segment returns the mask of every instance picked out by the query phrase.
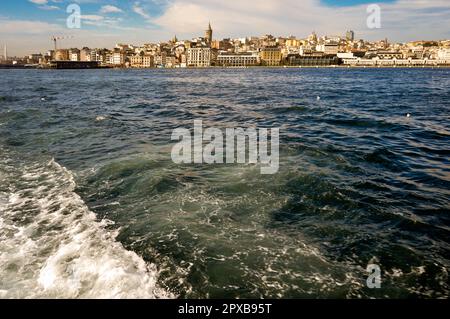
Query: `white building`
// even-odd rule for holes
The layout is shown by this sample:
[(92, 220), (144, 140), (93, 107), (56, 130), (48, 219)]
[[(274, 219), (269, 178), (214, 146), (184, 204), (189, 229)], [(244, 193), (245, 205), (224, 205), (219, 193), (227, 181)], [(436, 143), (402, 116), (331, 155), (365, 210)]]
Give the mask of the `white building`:
[(249, 52), (247, 53), (239, 54), (223, 53), (219, 54), (217, 58), (217, 64), (220, 66), (241, 67), (244, 66), (252, 66), (259, 65), (260, 61), (258, 52)]
[(316, 50), (320, 52), (324, 52), (325, 54), (336, 55), (338, 55), (337, 54), (339, 50), (338, 44), (331, 43), (327, 43), (325, 44), (321, 44), (316, 46)]
[(357, 57), (353, 54), (355, 53), (349, 52), (339, 52), (341, 53), (337, 53), (337, 57), (343, 59), (357, 59)]
[(124, 65), (125, 63), (125, 54), (122, 52), (114, 52), (112, 55), (112, 64), (117, 65)]
[(439, 50), (438, 51), (437, 55), (438, 59), (443, 60), (450, 60), (450, 48), (443, 48)]
[(212, 49), (208, 47), (198, 47), (196, 48), (189, 48), (187, 51), (187, 66), (190, 67), (210, 67), (215, 60), (216, 59), (215, 50)]
[(70, 61), (74, 61), (75, 62), (80, 61), (80, 53), (78, 52), (71, 52), (70, 55)]

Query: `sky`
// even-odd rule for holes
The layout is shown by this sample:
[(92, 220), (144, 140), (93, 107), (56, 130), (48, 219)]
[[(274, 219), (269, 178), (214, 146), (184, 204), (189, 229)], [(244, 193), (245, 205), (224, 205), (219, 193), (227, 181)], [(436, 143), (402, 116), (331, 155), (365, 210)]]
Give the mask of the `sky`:
[[(61, 42), (60, 47), (102, 47), (111, 48), (117, 43), (131, 43), (136, 45), (153, 42), (166, 41), (176, 35), (180, 39), (190, 39), (202, 35), (210, 21), (214, 31), (214, 38), (236, 38), (269, 34), (276, 36), (295, 36), (304, 38), (314, 31), (320, 35), (344, 35), (347, 30), (355, 30), (356, 37), (371, 40), (383, 39), (387, 37), (390, 41), (403, 42), (415, 40), (427, 40), (450, 39), (450, 0), (385, 0), (377, 1), (355, 0), (263, 0), (255, 1), (232, 0), (0, 0), (0, 46), (7, 44), (9, 56), (21, 56), (32, 53), (44, 52), (52, 48), (51, 36), (71, 36)], [(381, 29), (371, 29), (367, 27), (367, 6), (373, 3), (378, 4), (381, 9)], [(81, 10), (81, 29), (69, 29), (66, 22), (69, 15), (66, 8), (71, 4), (78, 4)]]

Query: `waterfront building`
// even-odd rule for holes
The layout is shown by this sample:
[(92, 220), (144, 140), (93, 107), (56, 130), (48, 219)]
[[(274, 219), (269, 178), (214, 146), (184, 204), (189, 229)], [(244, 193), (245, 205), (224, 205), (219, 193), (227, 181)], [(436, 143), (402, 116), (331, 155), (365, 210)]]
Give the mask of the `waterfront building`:
[(381, 67), (418, 67), (429, 66), (450, 65), (450, 60), (440, 60), (418, 59), (411, 59), (413, 58), (405, 59), (395, 59), (397, 58), (389, 59), (382, 59), (376, 58), (372, 59), (360, 58), (355, 59), (343, 59), (342, 61), (344, 65), (353, 66), (358, 66)]
[(377, 60), (373, 59), (362, 58), (359, 58), (355, 59), (344, 59), (342, 60), (344, 65), (355, 66), (376, 66), (377, 64)]
[(282, 59), (282, 55), (281, 50), (279, 47), (266, 47), (262, 49), (261, 48), (260, 55), (261, 64), (265, 66), (279, 66)]
[(66, 61), (51, 61), (50, 66), (51, 68), (60, 69), (94, 69), (99, 67), (99, 63), (95, 61), (70, 61), (64, 60)]
[(134, 68), (142, 68), (143, 66), (143, 55), (139, 54), (137, 54), (132, 56), (131, 55), (130, 62), (130, 66)]
[(180, 67), (182, 68), (186, 68), (187, 66), (187, 56), (186, 54), (182, 54), (179, 59), (180, 63)]
[(177, 66), (178, 64), (178, 60), (176, 56), (172, 55), (168, 55), (167, 57), (166, 55), (166, 60), (164, 66), (167, 68), (173, 68)]
[(152, 55), (147, 54), (142, 57), (142, 66), (145, 68), (150, 68), (154, 67), (154, 56)]
[(160, 66), (161, 67), (165, 66), (166, 62), (167, 54), (166, 52), (160, 52), (160, 53), (155, 55), (154, 58), (154, 62), (156, 66)]
[(112, 54), (112, 64), (117, 66), (120, 65), (124, 65), (125, 63), (125, 53), (123, 52), (117, 51)]
[(187, 66), (190, 67), (209, 67), (215, 64), (215, 62), (217, 58), (217, 50), (209, 48), (210, 47), (196, 47), (192, 48), (187, 49)]
[(80, 61), (84, 61), (86, 62), (91, 61), (91, 50), (89, 48), (85, 47), (81, 49), (80, 54)]
[(55, 60), (58, 61), (68, 61), (69, 59), (69, 50), (65, 49), (60, 49), (55, 52)]
[(106, 63), (107, 61), (106, 57), (107, 55), (108, 50), (104, 49), (98, 50), (100, 49), (96, 49), (91, 52), (91, 58), (94, 62), (95, 61), (103, 63)]
[(217, 65), (227, 67), (236, 67), (255, 66), (260, 64), (258, 52), (236, 53), (229, 53), (223, 52), (217, 56)]
[(71, 49), (69, 53), (69, 57), (70, 61), (71, 61), (75, 62), (80, 61), (80, 50), (76, 48), (72, 48), (74, 49)]
[(293, 66), (321, 66), (338, 65), (340, 60), (336, 55), (331, 55), (320, 53), (314, 53), (310, 54), (302, 55), (296, 54), (288, 56), (287, 61), (288, 65)]
[(113, 53), (112, 52), (108, 50), (107, 52), (106, 50), (105, 57), (105, 63), (111, 65), (114, 63), (113, 57)]
[(442, 48), (437, 51), (437, 58), (443, 60), (450, 60), (450, 48)]
[(401, 59), (403, 58), (403, 54), (401, 52), (387, 51), (378, 51), (376, 55), (379, 59)]
[(337, 52), (337, 57), (341, 59), (357, 59), (357, 56), (352, 52), (339, 52), (338, 54)]
[(43, 57), (42, 54), (38, 53), (36, 54), (30, 54), (26, 60), (27, 64), (37, 64), (41, 61)]

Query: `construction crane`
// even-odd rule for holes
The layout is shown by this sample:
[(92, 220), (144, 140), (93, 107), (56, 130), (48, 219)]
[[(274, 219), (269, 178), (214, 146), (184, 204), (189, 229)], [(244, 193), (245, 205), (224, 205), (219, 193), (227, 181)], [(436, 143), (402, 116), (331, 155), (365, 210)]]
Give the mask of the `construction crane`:
[(60, 40), (62, 40), (74, 38), (74, 36), (52, 36), (51, 40), (54, 42), (54, 50), (56, 53), (57, 49), (57, 42)]

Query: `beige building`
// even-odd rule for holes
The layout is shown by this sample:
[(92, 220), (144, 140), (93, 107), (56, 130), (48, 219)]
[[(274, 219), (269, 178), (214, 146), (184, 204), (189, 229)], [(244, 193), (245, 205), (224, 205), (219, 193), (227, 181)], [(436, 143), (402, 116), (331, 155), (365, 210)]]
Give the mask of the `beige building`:
[(265, 66), (279, 66), (281, 62), (282, 58), (281, 49), (277, 47), (268, 47), (261, 49), (260, 56), (261, 64)]
[(80, 52), (80, 61), (91, 61), (91, 51), (90, 49), (85, 47), (86, 48), (83, 48)]
[(155, 55), (154, 58), (154, 64), (161, 67), (164, 66), (165, 66), (166, 62), (167, 54), (166, 52), (162, 52), (160, 53)]
[(69, 50), (65, 49), (60, 49), (55, 52), (55, 60), (58, 61), (65, 61), (69, 60)]
[(143, 66), (143, 56), (139, 54), (137, 54), (132, 56), (131, 55), (130, 62), (130, 66), (134, 68), (142, 68)]
[(154, 57), (151, 55), (144, 55), (142, 58), (142, 66), (145, 68), (152, 68), (154, 65)]
[(300, 47), (302, 45), (302, 41), (301, 41), (297, 39), (291, 38), (286, 40), (285, 45), (287, 47)]

